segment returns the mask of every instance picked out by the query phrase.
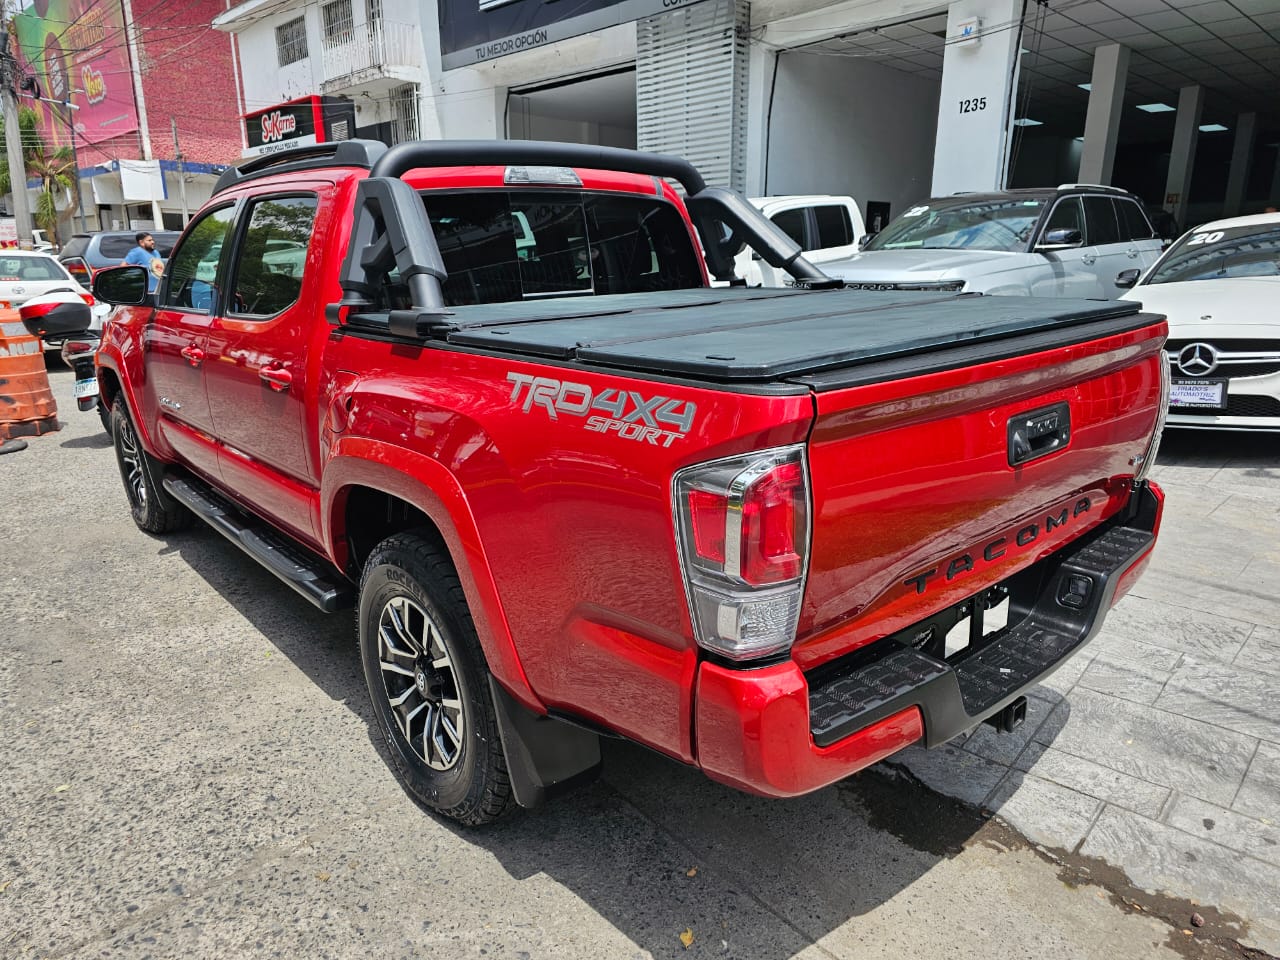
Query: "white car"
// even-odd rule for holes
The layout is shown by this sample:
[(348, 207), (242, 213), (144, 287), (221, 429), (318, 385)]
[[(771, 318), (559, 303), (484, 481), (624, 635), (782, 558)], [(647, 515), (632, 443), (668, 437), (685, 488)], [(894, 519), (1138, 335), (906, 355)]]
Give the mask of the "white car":
[(821, 265), (824, 272), (854, 288), (882, 290), (934, 290), (985, 294), (1112, 299), (1120, 295), (1126, 284), (1116, 280), (1152, 266), (1163, 246), (1136, 197), (1122, 190), (1103, 186), (1067, 184), (1054, 188), (1023, 189), (929, 199), (906, 210), (851, 258)]
[(1172, 367), (1169, 426), (1229, 430), (1280, 431), (1280, 260), (1280, 214), (1265, 214), (1217, 221), (1200, 226), (1182, 236), (1122, 299), (1140, 301), (1146, 310), (1167, 315), (1170, 331), (1166, 347)]
[(58, 291), (71, 291), (84, 297), (93, 307), (93, 330), (100, 331), (110, 309), (108, 305), (95, 303), (89, 291), (76, 281), (61, 263), (49, 254), (15, 249), (0, 250), (0, 300), (15, 310), (32, 298)]
[[(749, 201), (800, 246), (806, 259), (819, 266), (853, 256), (866, 231), (862, 214), (856, 202), (849, 196), (817, 195), (792, 195), (753, 198)], [(790, 282), (790, 277), (785, 271), (772, 267), (748, 248), (738, 254), (735, 260), (735, 272), (750, 286), (782, 287)]]

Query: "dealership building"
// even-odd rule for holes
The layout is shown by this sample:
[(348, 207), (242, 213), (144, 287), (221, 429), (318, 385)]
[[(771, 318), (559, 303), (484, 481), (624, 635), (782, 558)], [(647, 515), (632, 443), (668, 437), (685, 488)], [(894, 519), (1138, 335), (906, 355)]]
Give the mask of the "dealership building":
[(686, 155), (713, 181), (755, 194), (842, 193), (893, 216), (925, 196), (1076, 181), (1129, 188), (1186, 224), (1222, 215), (1256, 211), (1280, 199), (1280, 104), (1273, 93), (1280, 78), (1280, 0), (885, 0), (441, 0), (422, 14), (423, 82), (419, 94), (422, 133), (453, 138), (534, 138), (624, 146)]

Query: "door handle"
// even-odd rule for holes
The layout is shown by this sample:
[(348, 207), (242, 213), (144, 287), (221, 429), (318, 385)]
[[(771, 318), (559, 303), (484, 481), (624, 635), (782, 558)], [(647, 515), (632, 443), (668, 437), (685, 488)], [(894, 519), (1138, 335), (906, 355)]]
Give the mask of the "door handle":
[(292, 375), (288, 370), (278, 366), (260, 368), (259, 373), (260, 379), (270, 387), (273, 391), (282, 393), (288, 391), (292, 382)]
[(1081, 258), (1081, 263), (1087, 266), (1091, 266), (1095, 263), (1097, 258), (1096, 255), (1086, 255)]
[(1127, 257), (1131, 259), (1137, 258), (1140, 254), (1140, 251), (1136, 249), (1130, 249), (1126, 251)]
[(180, 350), (180, 355), (189, 362), (192, 367), (199, 367), (205, 358), (205, 352), (200, 348), (193, 345), (189, 345)]

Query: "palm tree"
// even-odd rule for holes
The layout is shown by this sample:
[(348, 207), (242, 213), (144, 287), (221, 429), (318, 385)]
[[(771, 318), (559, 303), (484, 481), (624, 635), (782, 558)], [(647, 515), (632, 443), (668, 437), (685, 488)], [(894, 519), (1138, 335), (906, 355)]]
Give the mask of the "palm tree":
[[(38, 114), (29, 107), (20, 107), (18, 117), (26, 171), (23, 181), (35, 176), (41, 180), (42, 188), (36, 202), (33, 218), (37, 227), (46, 231), (48, 236), (55, 237), (60, 216), (57, 206), (57, 197), (59, 193), (79, 191), (71, 147), (61, 147), (49, 152), (37, 130)], [(11, 193), (16, 185), (12, 181), (7, 155), (0, 150), (0, 194)], [(0, 139), (3, 139), (3, 121), (0, 119)]]

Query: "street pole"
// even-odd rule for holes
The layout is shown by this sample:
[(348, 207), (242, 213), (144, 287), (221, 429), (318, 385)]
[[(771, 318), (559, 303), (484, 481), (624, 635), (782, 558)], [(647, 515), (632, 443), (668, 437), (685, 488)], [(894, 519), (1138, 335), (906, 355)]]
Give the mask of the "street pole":
[(171, 129), (174, 143), (175, 157), (178, 167), (178, 174), (183, 228), (187, 225), (189, 218), (189, 211), (186, 194), (183, 155), (180, 148), (176, 123), (176, 118), (171, 116)]
[(81, 233), (87, 232), (83, 199), (82, 183), (76, 143), (76, 131), (71, 111), (79, 107), (66, 100), (63, 104), (67, 111), (68, 115), (66, 120), (70, 137), (75, 177), (78, 212)]
[(23, 249), (30, 249), (34, 246), (31, 211), (27, 189), (27, 179), (14, 81), (16, 80), (16, 61), (9, 50), (10, 36), (7, 31), (7, 15), (3, 33), (0, 33), (0, 96), (3, 100), (4, 129), (12, 192), (14, 212), (19, 245)]

